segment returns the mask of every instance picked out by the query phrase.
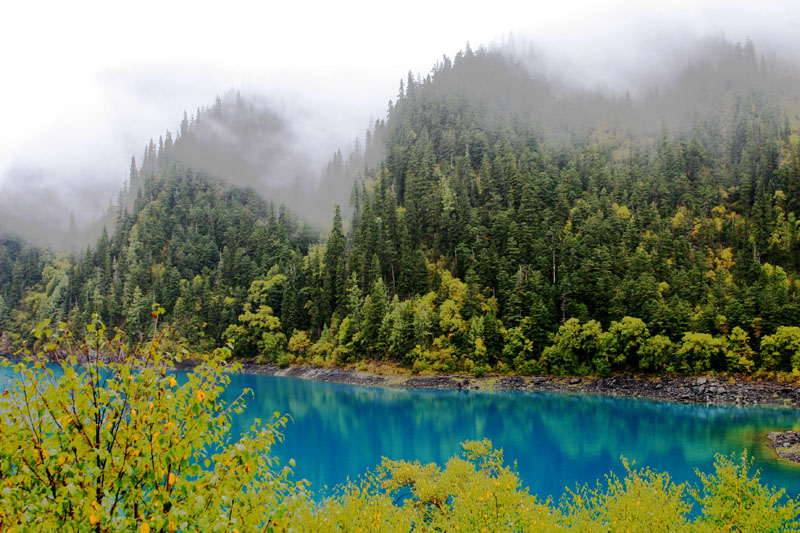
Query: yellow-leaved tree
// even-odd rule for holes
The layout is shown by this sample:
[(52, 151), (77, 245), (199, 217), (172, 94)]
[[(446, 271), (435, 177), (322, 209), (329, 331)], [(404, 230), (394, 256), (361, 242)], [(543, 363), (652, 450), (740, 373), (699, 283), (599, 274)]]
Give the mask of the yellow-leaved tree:
[(97, 319), (90, 325), (83, 341), (77, 342), (64, 324), (51, 328), (45, 323), (34, 332), (42, 348), (37, 355), (27, 355), (22, 363), (2, 363), (15, 374), (0, 402), (0, 531), (124, 531), (250, 531), (287, 525), (292, 508), (306, 502), (305, 482), (291, 482), (289, 466), (280, 467), (269, 448), (282, 437), (278, 430), (289, 420), (279, 414), (263, 425), (258, 422), (239, 438), (228, 443), (232, 415), (243, 409), (242, 397), (226, 405), (219, 396), (229, 382), (228, 347), (214, 352), (189, 374), (180, 378), (173, 371), (174, 358), (163, 351), (160, 335), (144, 346), (128, 348), (119, 333), (111, 335)]

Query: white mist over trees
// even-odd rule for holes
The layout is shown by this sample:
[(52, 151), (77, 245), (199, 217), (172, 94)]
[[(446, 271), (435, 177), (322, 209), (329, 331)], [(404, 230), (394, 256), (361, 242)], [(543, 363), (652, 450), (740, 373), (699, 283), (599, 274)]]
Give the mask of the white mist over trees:
[[(127, 161), (152, 135), (175, 129), (183, 111), (212, 104), (215, 96), (233, 87), (248, 95), (263, 95), (261, 100), (288, 120), (302, 146), (301, 152), (316, 174), (340, 147), (346, 160), (353, 140), (373, 125), (368, 116), (384, 117), (386, 100), (396, 92), (396, 80), (410, 69), (425, 76), (433, 60), (443, 51), (452, 54), (467, 41), (477, 47), (510, 32), (520, 41), (529, 39), (546, 60), (548, 82), (592, 90), (598, 87), (636, 98), (653, 87), (646, 81), (684, 67), (683, 58), (691, 56), (698, 41), (721, 34), (736, 43), (751, 37), (770, 60), (770, 50), (792, 57), (800, 48), (793, 23), (798, 7), (794, 2), (780, 1), (757, 5), (745, 1), (597, 3), (579, 0), (545, 5), (500, 1), (491, 11), (464, 4), (414, 2), (390, 13), (381, 6), (316, 6), (314, 17), (290, 4), (255, 6), (244, 2), (223, 10), (179, 2), (166, 6), (147, 1), (121, 18), (110, 6), (95, 5), (90, 9), (49, 6), (47, 18), (27, 4), (11, 5), (6, 20), (14, 21), (0, 35), (4, 49), (20, 51), (5, 58), (8, 83), (0, 87), (0, 109), (8, 126), (0, 132), (0, 210), (2, 227), (59, 245), (72, 213), (80, 230), (103, 214), (127, 175)], [(169, 38), (179, 29), (204, 39), (185, 38), (181, 47)], [(163, 38), (141, 39), (142, 30)]]

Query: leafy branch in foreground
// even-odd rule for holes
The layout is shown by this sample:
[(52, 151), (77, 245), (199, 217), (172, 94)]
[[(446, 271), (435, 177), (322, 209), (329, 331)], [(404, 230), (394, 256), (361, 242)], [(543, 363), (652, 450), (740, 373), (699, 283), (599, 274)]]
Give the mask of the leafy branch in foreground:
[(35, 332), (42, 350), (19, 364), (3, 363), (18, 375), (0, 399), (0, 530), (131, 531), (383, 531), (639, 531), (798, 530), (800, 506), (781, 491), (763, 485), (749, 458), (717, 456), (714, 475), (699, 473), (701, 485), (675, 484), (668, 474), (635, 468), (623, 459), (624, 479), (609, 473), (605, 483), (568, 490), (557, 505), (532, 495), (489, 440), (464, 442), (462, 455), (450, 459), (445, 466), (385, 459), (376, 470), (334, 489), (333, 495), (315, 503), (306, 490), (306, 481), (292, 482), (290, 466), (281, 466), (271, 452), (289, 418), (278, 414), (266, 424), (257, 423), (236, 441), (230, 440), (231, 418), (245, 407), (241, 397), (227, 405), (219, 397), (229, 382), (228, 347), (216, 351), (184, 379), (173, 372), (175, 357), (166, 353), (164, 332), (155, 335), (149, 344), (130, 348), (95, 319), (78, 345), (63, 324), (51, 329), (44, 323)]
[[(295, 518), (298, 529), (324, 532), (361, 530), (391, 532), (412, 531), (561, 531), (570, 529), (597, 532), (618, 531), (774, 531), (797, 530), (800, 526), (800, 508), (795, 500), (785, 498), (785, 492), (762, 485), (758, 473), (751, 473), (752, 460), (745, 454), (740, 458), (717, 455), (714, 475), (699, 474), (703, 491), (687, 483), (675, 484), (668, 474), (655, 472), (648, 468), (636, 469), (623, 458), (625, 478), (609, 473), (604, 484), (598, 483), (594, 490), (585, 485), (566, 492), (557, 506), (549, 500), (539, 500), (524, 487), (514, 469), (504, 464), (502, 450), (495, 450), (488, 439), (463, 442), (461, 455), (450, 459), (444, 468), (432, 463), (425, 465), (415, 461), (393, 461), (385, 458), (380, 467), (359, 480), (337, 488), (333, 496), (323, 501), (317, 509), (300, 509)], [(699, 503), (699, 512), (693, 515), (692, 506)]]
[(175, 359), (161, 348), (162, 335), (155, 335), (151, 343), (130, 349), (117, 331), (112, 336), (98, 320), (89, 325), (85, 340), (76, 346), (64, 323), (51, 330), (45, 323), (35, 331), (43, 350), (14, 365), (4, 362), (16, 375), (0, 406), (0, 530), (31, 529), (56, 530), (65, 526), (71, 530), (173, 531), (194, 528), (205, 531), (249, 530), (280, 524), (291, 507), (305, 500), (304, 482), (289, 482), (290, 467), (280, 467), (269, 448), (283, 437), (279, 431), (289, 419), (277, 414), (265, 425), (258, 422), (235, 442), (229, 442), (232, 416), (244, 408), (242, 396), (227, 405), (219, 397), (229, 382), (227, 360), (230, 348), (215, 350), (184, 380), (172, 372)]

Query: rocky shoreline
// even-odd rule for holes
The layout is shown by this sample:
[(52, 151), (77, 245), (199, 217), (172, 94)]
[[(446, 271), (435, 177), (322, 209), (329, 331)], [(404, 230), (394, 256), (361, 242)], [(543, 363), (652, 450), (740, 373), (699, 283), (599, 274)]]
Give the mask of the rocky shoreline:
[(775, 451), (780, 458), (794, 463), (800, 463), (800, 433), (793, 431), (785, 431), (783, 432), (770, 432), (766, 437), (770, 442), (767, 446)]
[(664, 401), (718, 405), (767, 405), (800, 408), (800, 385), (780, 383), (776, 380), (748, 381), (737, 378), (724, 379), (713, 376), (675, 376), (645, 377), (628, 374), (601, 378), (564, 378), (545, 376), (489, 376), (481, 378), (465, 375), (404, 376), (384, 375), (358, 371), (353, 368), (327, 368), (308, 366), (295, 366), (281, 369), (275, 365), (244, 362), (241, 372), (281, 376), (357, 385), (415, 389), (538, 391), (548, 391), (651, 399)]
[[(522, 376), (488, 376), (479, 378), (468, 375), (388, 375), (359, 371), (352, 367), (329, 368), (312, 366), (293, 366), (282, 368), (270, 363), (261, 364), (250, 360), (241, 361), (243, 373), (283, 376), (312, 380), (356, 385), (414, 389), (530, 391), (547, 391), (638, 398), (684, 403), (745, 406), (752, 405), (782, 406), (800, 408), (800, 385), (783, 383), (776, 379), (746, 380), (739, 377), (723, 378), (716, 376), (645, 376), (630, 374), (617, 375), (604, 378), (584, 377)], [(177, 366), (183, 369), (191, 369), (198, 362), (185, 360)], [(11, 354), (0, 354), (12, 360), (22, 359)]]

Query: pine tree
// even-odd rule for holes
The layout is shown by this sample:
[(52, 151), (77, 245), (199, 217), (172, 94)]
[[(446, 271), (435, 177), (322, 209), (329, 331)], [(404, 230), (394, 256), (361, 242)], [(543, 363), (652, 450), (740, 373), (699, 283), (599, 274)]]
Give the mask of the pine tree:
[(326, 316), (332, 316), (339, 313), (344, 302), (345, 290), (345, 239), (342, 228), (342, 220), (340, 206), (336, 205), (332, 228), (326, 245), (323, 270), (323, 292), (322, 296), (324, 303)]

